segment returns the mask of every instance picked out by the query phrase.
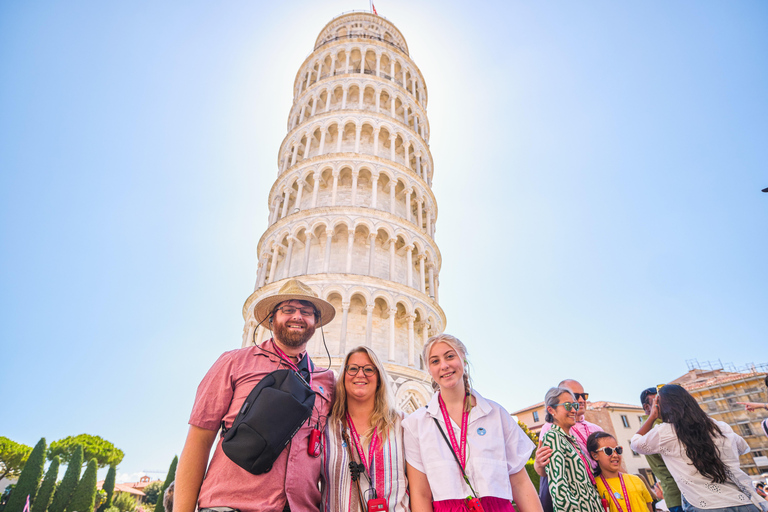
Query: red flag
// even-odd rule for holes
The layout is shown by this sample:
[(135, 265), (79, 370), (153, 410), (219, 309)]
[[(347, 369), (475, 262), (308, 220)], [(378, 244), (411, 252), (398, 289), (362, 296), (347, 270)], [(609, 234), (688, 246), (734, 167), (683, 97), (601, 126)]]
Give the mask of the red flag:
[(372, 2), (371, 4), (372, 8), (374, 14), (377, 15), (378, 15), (377, 10), (376, 12), (375, 6)]

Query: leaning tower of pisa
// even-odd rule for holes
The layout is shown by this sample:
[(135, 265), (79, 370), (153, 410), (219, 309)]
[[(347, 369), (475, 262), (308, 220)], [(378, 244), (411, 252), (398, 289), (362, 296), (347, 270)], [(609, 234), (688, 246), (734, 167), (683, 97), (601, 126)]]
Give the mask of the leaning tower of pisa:
[[(361, 344), (374, 349), (392, 377), (398, 405), (409, 413), (427, 402), (431, 392), (420, 350), (428, 337), (444, 330), (446, 318), (438, 303), (441, 256), (434, 239), (437, 205), (432, 189), (433, 163), (428, 143), (427, 90), (423, 76), (409, 55), (407, 43), (398, 29), (384, 18), (364, 11), (334, 17), (319, 33), (313, 51), (299, 67), (294, 84), (293, 104), (288, 115), (287, 133), (279, 149), (277, 177), (269, 193), (269, 226), (259, 240), (257, 280), (254, 293), (245, 301), (243, 347), (269, 338), (270, 332), (255, 322), (252, 306), (263, 296), (274, 294), (287, 279), (297, 277), (337, 308), (336, 318), (323, 329), (335, 371), (347, 350)], [(307, 346), (315, 362), (323, 367), (328, 361), (319, 330)]]

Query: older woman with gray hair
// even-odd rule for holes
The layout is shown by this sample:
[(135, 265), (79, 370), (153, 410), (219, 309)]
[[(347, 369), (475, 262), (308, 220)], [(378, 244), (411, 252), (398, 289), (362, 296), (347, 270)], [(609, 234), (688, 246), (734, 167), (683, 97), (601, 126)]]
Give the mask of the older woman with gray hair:
[(549, 463), (546, 467), (549, 489), (552, 499), (554, 512), (603, 512), (599, 495), (596, 490), (594, 479), (587, 458), (570, 432), (575, 423), (579, 404), (574, 395), (569, 389), (554, 386), (546, 393), (545, 400), (546, 411), (545, 420), (553, 424), (552, 428), (544, 434), (541, 445), (553, 449)]

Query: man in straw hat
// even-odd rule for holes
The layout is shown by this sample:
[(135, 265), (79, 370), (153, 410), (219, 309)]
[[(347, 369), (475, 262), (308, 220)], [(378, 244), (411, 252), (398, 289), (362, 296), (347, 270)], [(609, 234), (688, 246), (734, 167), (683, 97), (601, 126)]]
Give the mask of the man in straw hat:
[[(306, 352), (306, 346), (316, 329), (330, 322), (335, 317), (335, 310), (331, 304), (321, 299), (304, 283), (294, 279), (285, 283), (276, 295), (264, 297), (254, 306), (254, 315), (257, 321), (271, 329), (274, 337), (261, 344), (227, 352), (218, 359), (199, 385), (189, 423), (190, 429), (179, 461), (175, 484), (174, 512), (194, 512), (196, 505), (203, 512), (224, 512), (231, 510), (250, 512), (319, 511), (321, 497), (318, 487), (322, 461), (308, 453), (309, 438), (314, 427), (322, 430), (331, 405), (335, 379), (331, 371), (315, 368)], [(255, 475), (241, 468), (226, 456), (219, 441), (208, 466), (209, 453), (221, 424), (230, 427), (251, 390), (268, 374), (280, 368), (295, 368), (316, 393), (315, 405), (310, 418), (298, 431), (267, 473)]]

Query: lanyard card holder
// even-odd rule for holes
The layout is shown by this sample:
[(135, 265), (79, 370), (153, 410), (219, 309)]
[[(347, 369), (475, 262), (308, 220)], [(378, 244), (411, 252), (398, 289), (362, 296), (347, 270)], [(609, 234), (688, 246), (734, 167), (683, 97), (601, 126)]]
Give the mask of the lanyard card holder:
[(439, 423), (437, 419), (433, 417), (433, 419), (439, 430), (443, 438), (448, 445), (459, 467), (463, 477), (470, 489), (473, 495), (466, 498), (469, 512), (485, 512), (480, 501), (470, 482), (458, 457), (446, 435)]

